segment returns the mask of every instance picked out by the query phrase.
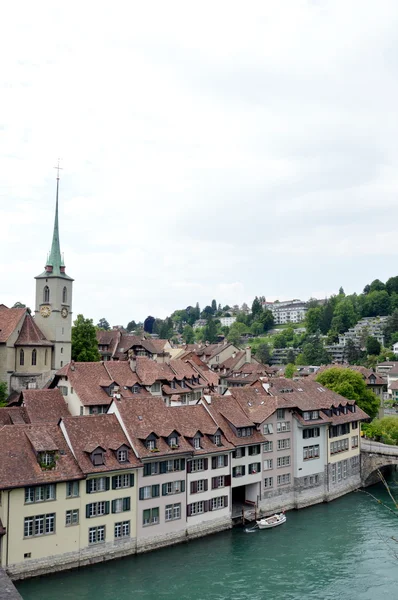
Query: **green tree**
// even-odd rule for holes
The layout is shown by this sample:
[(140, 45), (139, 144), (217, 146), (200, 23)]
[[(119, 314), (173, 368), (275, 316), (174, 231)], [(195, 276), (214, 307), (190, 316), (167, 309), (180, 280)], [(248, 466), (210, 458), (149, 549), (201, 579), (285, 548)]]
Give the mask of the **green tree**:
[(96, 336), (96, 330), (92, 319), (85, 319), (83, 315), (79, 314), (74, 322), (72, 329), (72, 360), (79, 362), (95, 362), (101, 359), (98, 349), (98, 344)]
[(369, 289), (370, 293), (376, 291), (384, 291), (386, 288), (385, 284), (378, 279), (376, 279), (370, 284)]
[(398, 293), (398, 276), (396, 276), (388, 279), (385, 285), (387, 292), (391, 295), (394, 293)]
[(262, 332), (263, 334), (263, 326), (261, 322), (257, 321), (253, 322), (250, 328), (251, 333), (255, 336), (257, 336), (261, 335)]
[(266, 332), (270, 330), (273, 327), (274, 323), (274, 319), (273, 315), (271, 311), (267, 309), (264, 310), (263, 309), (259, 319), (263, 326), (263, 331)]
[(5, 382), (1, 382), (0, 380), (0, 407), (2, 407), (6, 406), (7, 402), (8, 394), (7, 387), (7, 383)]
[(362, 355), (360, 350), (356, 345), (353, 340), (349, 338), (346, 342), (345, 347), (344, 353), (345, 359), (349, 364), (355, 364), (360, 360)]
[(302, 353), (304, 364), (309, 365), (318, 365), (325, 364), (329, 363), (329, 356), (324, 348), (322, 340), (319, 335), (313, 335), (303, 344)]
[(172, 338), (174, 332), (173, 323), (172, 319), (168, 316), (162, 323), (159, 329), (158, 334), (160, 339), (168, 339)]
[(367, 388), (364, 379), (360, 373), (344, 368), (334, 367), (324, 371), (317, 376), (316, 380), (324, 386), (330, 389), (348, 399), (355, 400), (359, 407), (363, 409), (372, 419), (377, 415), (380, 403), (376, 395)]
[(108, 321), (104, 318), (101, 318), (98, 323), (97, 326), (99, 328), (107, 331), (110, 330), (110, 325)]
[(388, 318), (384, 327), (385, 344), (388, 345), (394, 343), (392, 337), (394, 333), (398, 332), (398, 310), (394, 310), (394, 312)]
[(186, 344), (193, 344), (195, 339), (193, 327), (187, 324), (188, 325), (185, 325), (182, 334), (182, 336)]
[(248, 329), (246, 325), (245, 324), (238, 321), (235, 321), (230, 327), (227, 339), (228, 339), (228, 342), (232, 343), (235, 345), (239, 344), (240, 340), (240, 339), (244, 334), (248, 333)]
[(261, 315), (263, 311), (262, 306), (257, 296), (256, 296), (252, 304), (252, 312), (253, 320), (256, 321)]
[(294, 364), (295, 362), (295, 354), (292, 348), (289, 348), (287, 352), (286, 360), (288, 364)]
[(155, 318), (153, 316), (149, 316), (145, 319), (144, 324), (144, 331), (150, 334), (154, 333), (153, 332), (153, 327), (155, 322)]
[(286, 378), (288, 378), (292, 379), (294, 375), (296, 372), (296, 368), (295, 364), (291, 363), (288, 363), (285, 368), (285, 372), (284, 374)]
[(366, 435), (366, 436), (379, 442), (392, 445), (398, 445), (398, 418), (394, 416), (390, 416), (379, 419), (374, 419), (371, 423), (362, 425)]
[(338, 303), (335, 309), (333, 318), (331, 324), (331, 329), (339, 333), (343, 333), (356, 324), (358, 320), (358, 316), (355, 311), (354, 306), (352, 300), (348, 297), (343, 297)]
[(345, 296), (345, 293), (343, 288), (342, 285), (339, 289), (339, 295), (341, 296)]
[(255, 355), (256, 359), (260, 361), (263, 364), (269, 364), (269, 362), (271, 355), (271, 349), (269, 344), (265, 343), (262, 343), (257, 347)]
[(213, 318), (209, 318), (205, 327), (204, 328), (204, 340), (209, 342), (210, 343), (214, 343), (217, 339), (217, 325), (214, 319)]
[(217, 303), (215, 299), (213, 299), (211, 303), (211, 307), (213, 312), (213, 315), (217, 310)]
[(321, 328), (323, 317), (323, 308), (319, 306), (315, 307), (309, 308), (306, 314), (305, 322), (306, 330), (308, 334), (314, 334), (321, 330)]
[(136, 322), (133, 320), (128, 323), (126, 328), (128, 332), (130, 332), (134, 331), (137, 327), (138, 326)]
[(366, 351), (368, 355), (374, 355), (376, 356), (380, 354), (381, 349), (381, 345), (377, 338), (373, 337), (374, 336), (370, 336), (367, 338), (366, 345)]

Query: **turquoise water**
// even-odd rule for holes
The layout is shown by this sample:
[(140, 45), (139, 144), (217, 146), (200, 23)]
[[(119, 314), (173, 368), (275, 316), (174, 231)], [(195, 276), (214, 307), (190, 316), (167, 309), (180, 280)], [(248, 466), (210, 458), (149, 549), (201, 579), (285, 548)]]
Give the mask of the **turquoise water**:
[[(398, 538), (398, 517), (363, 493), (350, 494), (331, 503), (319, 505), (299, 511), (289, 511), (287, 523), (278, 528), (249, 534), (240, 528), (155, 552), (100, 564), (74, 571), (33, 579), (16, 584), (24, 600), (128, 600), (137, 598), (141, 600), (189, 600), (224, 600), (228, 599), (273, 600), (398, 600), (398, 544), (391, 537)], [(368, 490), (392, 508), (392, 503), (383, 487), (378, 485)], [(393, 494), (398, 497), (398, 483), (391, 482)]]

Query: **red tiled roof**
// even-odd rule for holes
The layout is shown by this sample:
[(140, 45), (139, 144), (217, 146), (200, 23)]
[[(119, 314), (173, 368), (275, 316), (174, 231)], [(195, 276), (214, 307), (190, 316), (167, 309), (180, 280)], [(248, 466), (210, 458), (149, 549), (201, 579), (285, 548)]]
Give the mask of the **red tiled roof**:
[(105, 390), (100, 387), (99, 382), (112, 384), (112, 380), (109, 376), (104, 366), (104, 362), (71, 362), (56, 373), (57, 376), (66, 376), (84, 406), (95, 405), (109, 405), (112, 399), (108, 395)]
[(5, 343), (13, 332), (14, 332), (18, 325), (21, 326), (21, 321), (24, 316), (27, 312), (25, 308), (6, 308), (3, 304), (0, 307), (0, 343)]
[[(0, 489), (13, 488), (68, 480), (81, 479), (83, 476), (58, 426), (51, 424), (39, 425), (19, 425), (5, 426), (0, 429), (0, 446), (1, 450), (0, 471)], [(31, 442), (32, 438), (37, 448), (44, 447), (47, 441), (59, 451), (54, 469), (43, 470), (39, 465), (34, 447)]]
[[(95, 416), (81, 416), (64, 418), (61, 422), (66, 431), (75, 455), (77, 461), (84, 474), (99, 472), (114, 471), (138, 466), (139, 462), (132, 451), (129, 452), (129, 463), (119, 463), (116, 456), (115, 451), (123, 445), (131, 447), (115, 415), (111, 414), (104, 414)], [(94, 466), (91, 461), (89, 453), (99, 446), (105, 450), (105, 465)]]
[(63, 396), (58, 388), (52, 389), (30, 390), (25, 390), (21, 392), (21, 400), (29, 419), (30, 423), (53, 423), (57, 424), (62, 417), (70, 416), (68, 409)]
[(15, 346), (46, 346), (48, 347), (54, 345), (49, 341), (48, 341), (35, 322), (30, 314), (26, 314), (20, 333), (15, 343)]
[(29, 419), (25, 408), (18, 406), (14, 407), (0, 407), (0, 428), (4, 425), (8, 425), (29, 423)]

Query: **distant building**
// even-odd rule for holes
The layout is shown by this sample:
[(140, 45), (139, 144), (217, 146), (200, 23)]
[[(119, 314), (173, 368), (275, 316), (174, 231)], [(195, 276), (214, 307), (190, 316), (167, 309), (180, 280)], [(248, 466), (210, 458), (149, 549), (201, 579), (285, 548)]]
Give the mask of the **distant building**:
[(295, 299), (287, 301), (270, 303), (271, 302), (263, 302), (263, 308), (271, 311), (273, 315), (275, 324), (297, 323), (303, 321), (305, 317), (307, 309), (307, 304), (299, 299)]
[(231, 317), (222, 317), (219, 319), (221, 323), (222, 326), (226, 326), (230, 327), (236, 320), (236, 317), (235, 317), (229, 316)]

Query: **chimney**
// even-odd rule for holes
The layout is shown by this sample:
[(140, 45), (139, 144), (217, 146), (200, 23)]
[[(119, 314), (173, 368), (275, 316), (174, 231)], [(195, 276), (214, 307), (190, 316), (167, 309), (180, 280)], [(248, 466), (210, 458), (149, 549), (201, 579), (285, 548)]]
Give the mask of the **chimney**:
[(136, 357), (132, 355), (129, 358), (129, 362), (132, 372), (136, 372)]
[(251, 363), (251, 348), (252, 347), (248, 346), (245, 348), (246, 358), (246, 363)]
[(73, 360), (72, 360), (70, 364), (70, 368), (72, 372), (73, 371), (75, 370), (75, 364)]

